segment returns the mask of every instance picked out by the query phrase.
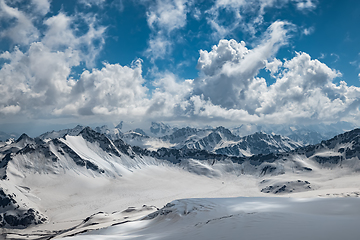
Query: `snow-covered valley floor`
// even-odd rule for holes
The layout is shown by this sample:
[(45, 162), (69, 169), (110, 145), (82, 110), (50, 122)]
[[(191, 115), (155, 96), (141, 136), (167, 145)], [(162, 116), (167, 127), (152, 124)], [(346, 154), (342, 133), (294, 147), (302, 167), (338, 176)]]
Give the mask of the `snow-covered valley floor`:
[[(79, 174), (30, 174), (25, 178), (19, 178), (19, 183), (31, 187), (28, 196), (49, 219), (47, 223), (23, 229), (3, 229), (3, 236), (9, 239), (42, 239), (59, 238), (75, 235), (74, 239), (357, 239), (360, 234), (360, 197), (360, 175), (339, 169), (323, 169), (306, 174), (289, 173), (277, 176), (263, 176), (225, 174), (215, 177), (193, 173), (174, 165), (144, 165), (117, 178), (90, 177)], [(313, 189), (277, 195), (261, 192), (262, 184), (280, 184), (287, 183), (296, 185), (299, 180), (310, 182)], [(146, 216), (155, 212), (171, 202), (166, 209), (161, 210), (163, 214), (151, 219), (141, 220)], [(19, 189), (26, 195), (28, 189)], [(84, 232), (86, 235), (77, 235)]]
[(192, 239), (252, 239), (256, 240), (263, 239), (273, 240), (278, 239), (322, 239), (326, 240), (351, 239), (358, 239), (360, 232), (359, 226), (360, 214), (360, 199), (350, 198), (345, 199), (333, 198), (324, 199), (316, 198), (267, 198), (252, 197), (248, 198), (183, 199), (174, 201), (158, 212), (158, 216), (148, 216), (153, 219), (130, 222), (76, 236), (70, 239), (78, 240), (89, 239)]

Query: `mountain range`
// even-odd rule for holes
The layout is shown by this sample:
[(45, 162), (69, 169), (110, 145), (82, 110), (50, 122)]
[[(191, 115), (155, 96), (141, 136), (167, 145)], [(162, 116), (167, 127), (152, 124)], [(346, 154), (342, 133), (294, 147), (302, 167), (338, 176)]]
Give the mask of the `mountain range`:
[[(245, 191), (251, 196), (295, 194), (325, 195), (332, 194), (334, 180), (339, 188), (347, 188), (345, 192), (335, 194), (348, 194), (359, 195), (358, 186), (352, 180), (345, 180), (360, 171), (360, 129), (354, 129), (313, 145), (306, 145), (283, 136), (259, 132), (246, 136), (235, 135), (232, 131), (223, 127), (208, 129), (185, 128), (171, 129), (154, 124), (154, 135), (150, 136), (140, 129), (123, 133), (120, 128), (110, 129), (106, 127), (95, 128), (76, 126), (75, 128), (45, 133), (34, 139), (23, 133), (17, 140), (4, 142), (0, 146), (0, 225), (16, 240), (27, 231), (46, 239), (56, 236), (67, 236), (84, 230), (84, 226), (79, 223), (97, 211), (114, 212), (119, 206), (126, 208), (137, 199), (139, 204), (149, 203), (138, 213), (154, 209), (151, 204), (160, 204), (175, 197), (192, 196), (203, 193), (207, 196), (217, 196), (221, 194), (231, 196), (238, 191)], [(114, 220), (115, 215), (109, 214), (103, 224), (107, 226), (118, 223), (120, 219)], [(150, 147), (144, 148), (147, 143)]]

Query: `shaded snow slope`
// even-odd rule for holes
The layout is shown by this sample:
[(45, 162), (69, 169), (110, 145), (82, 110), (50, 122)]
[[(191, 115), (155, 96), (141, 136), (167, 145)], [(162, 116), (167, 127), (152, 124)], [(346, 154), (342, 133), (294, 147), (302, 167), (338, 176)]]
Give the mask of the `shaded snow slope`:
[(348, 239), (355, 239), (360, 233), (358, 226), (360, 218), (360, 199), (339, 199), (300, 199), (278, 198), (222, 198), (220, 199), (185, 199), (173, 201), (158, 211), (142, 219), (99, 230), (68, 238), (76, 240), (87, 239), (176, 239), (192, 239), (196, 240), (209, 239), (267, 239), (271, 240), (284, 239), (325, 239), (329, 240)]

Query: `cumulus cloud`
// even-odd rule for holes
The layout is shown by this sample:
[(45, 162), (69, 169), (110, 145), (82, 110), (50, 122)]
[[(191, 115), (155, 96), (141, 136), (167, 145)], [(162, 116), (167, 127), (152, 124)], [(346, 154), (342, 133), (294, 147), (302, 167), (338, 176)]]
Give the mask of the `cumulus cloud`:
[(287, 33), (286, 26), (290, 25), (289, 23), (278, 21), (272, 24), (266, 32), (260, 44), (254, 49), (250, 50), (245, 46), (245, 42), (238, 43), (234, 40), (221, 40), (217, 46), (214, 46), (210, 52), (204, 51), (200, 51), (200, 57), (198, 61), (198, 68), (205, 76), (197, 79), (195, 93), (199, 95), (203, 95), (206, 99), (210, 99), (215, 105), (219, 105), (225, 108), (244, 108), (251, 111), (248, 102), (244, 101), (250, 86), (253, 84), (258, 85), (262, 85), (263, 80), (254, 78), (262, 68), (266, 67), (267, 60), (272, 58), (279, 48), (281, 46), (287, 43)]
[(156, 89), (152, 92), (152, 97), (149, 103), (150, 104), (146, 114), (153, 116), (161, 116), (170, 118), (173, 117), (185, 116), (189, 113), (187, 108), (191, 105), (186, 99), (192, 94), (193, 86), (193, 80), (189, 79), (184, 81), (180, 81), (174, 74), (170, 73), (165, 73), (163, 74), (158, 74), (157, 79), (153, 84)]
[(111, 64), (105, 63), (105, 66), (100, 70), (95, 69), (91, 72), (85, 71), (82, 73), (80, 78), (73, 87), (70, 96), (70, 100), (67, 105), (60, 109), (55, 110), (56, 114), (61, 114), (90, 115), (97, 114), (101, 115), (118, 114), (129, 114), (135, 116), (139, 114), (143, 115), (140, 109), (148, 104), (146, 98), (148, 89), (141, 85), (145, 82), (142, 77), (141, 60), (138, 60), (133, 63), (131, 67), (123, 66), (116, 64)]
[[(272, 75), (277, 81), (268, 87), (265, 79), (254, 76), (249, 78), (246, 84), (239, 84), (241, 76), (240, 70), (234, 75), (226, 75), (223, 73), (217, 78), (212, 78), (213, 82), (207, 81), (206, 90), (213, 88), (213, 91), (208, 92), (204, 91), (191, 97), (194, 114), (204, 117), (213, 118), (217, 118), (222, 117), (233, 121), (238, 120), (250, 122), (261, 122), (284, 123), (290, 120), (294, 122), (325, 121), (337, 121), (341, 120), (346, 116), (358, 116), (360, 103), (360, 88), (352, 86), (348, 86), (343, 80), (337, 85), (333, 83), (333, 79), (341, 77), (341, 73), (330, 68), (326, 65), (317, 60), (313, 60), (307, 53), (296, 53), (295, 57), (289, 60), (282, 62), (277, 59), (273, 60), (277, 72)], [(235, 63), (240, 64), (236, 58), (228, 58), (222, 66)], [(244, 43), (237, 43), (233, 41), (232, 45), (238, 44), (244, 48)], [(214, 52), (223, 43), (219, 43), (219, 45), (213, 48)], [(258, 49), (246, 50), (250, 52), (258, 51)], [(219, 92), (215, 92), (215, 88), (219, 88)], [(203, 78), (216, 76), (216, 74), (212, 76), (206, 76)], [(230, 68), (225, 69), (232, 72)], [(268, 69), (268, 64), (264, 66)], [(221, 88), (226, 85), (226, 89)], [(225, 68), (219, 68), (223, 71)], [(223, 81), (226, 81), (223, 86)]]
[[(20, 42), (22, 45), (14, 47), (12, 51), (6, 51), (0, 54), (0, 58), (4, 62), (0, 70), (0, 92), (2, 97), (0, 100), (0, 115), (23, 114), (29, 117), (43, 117), (47, 115), (55, 109), (61, 109), (71, 96), (76, 81), (70, 77), (73, 67), (79, 66), (81, 62), (85, 62), (87, 66), (92, 66), (97, 55), (101, 50), (104, 40), (104, 36), (105, 28), (97, 25), (95, 16), (89, 14), (87, 15), (78, 14), (73, 16), (68, 16), (62, 12), (49, 18), (45, 18), (43, 23), (46, 28), (42, 28), (42, 31), (36, 29), (29, 16), (40, 13), (44, 14), (49, 11), (49, 2), (41, 0), (33, 0), (32, 3), (35, 8), (29, 8), (27, 13), (21, 9), (9, 6), (2, 0), (0, 0), (0, 18), (14, 18), (15, 25), (11, 25), (6, 29), (1, 34), (10, 38), (14, 44)], [(88, 26), (87, 30), (82, 32), (76, 31), (75, 25), (80, 22)], [(12, 35), (12, 31), (19, 31), (18, 35)]]
[[(71, 89), (71, 81), (68, 77), (72, 67), (79, 64), (79, 58), (77, 52), (70, 49), (63, 52), (53, 52), (41, 43), (31, 43), (29, 50), (24, 53), (17, 48), (11, 52), (6, 52), (0, 55), (0, 57), (10, 62), (4, 64), (0, 71), (0, 91), (3, 98), (0, 99), (0, 105), (5, 106), (21, 106), (21, 110), (31, 116), (39, 109), (47, 109), (47, 106), (59, 104), (64, 100)], [(4, 114), (10, 111), (2, 111)]]
[[(341, 73), (303, 52), (294, 53), (293, 58), (284, 61), (275, 57), (282, 46), (287, 45), (295, 26), (287, 21), (274, 21), (256, 43), (249, 46), (243, 41), (222, 39), (208, 51), (200, 49), (197, 67), (200, 76), (195, 79), (181, 79), (171, 72), (154, 73), (152, 85), (144, 78), (141, 59), (136, 60), (128, 66), (106, 63), (100, 69), (84, 70), (76, 80), (71, 73), (74, 68), (85, 62), (90, 68), (103, 45), (106, 28), (99, 25), (96, 16), (89, 14), (78, 14), (70, 16), (62, 12), (45, 19), (41, 31), (34, 27), (31, 16), (1, 0), (0, 19), (13, 18), (15, 23), (5, 30), (1, 36), (10, 38), (15, 43), (20, 41), (28, 47), (15, 47), (0, 54), (0, 58), (4, 63), (0, 70), (0, 118), (11, 117), (43, 118), (99, 116), (134, 119), (157, 118), (213, 121), (264, 122), (279, 123), (291, 121), (336, 121), (351, 117), (359, 117), (360, 95), (360, 88), (348, 85), (342, 81), (336, 85), (334, 80), (341, 78)], [(172, 42), (171, 37), (176, 31), (185, 27), (192, 2), (181, 0), (159, 0), (150, 6), (147, 15), (148, 25), (152, 31), (147, 52), (152, 59), (162, 58), (172, 50)], [(257, 24), (262, 21), (261, 17), (266, 8), (279, 3), (285, 4), (291, 1), (259, 0), (254, 2), (235, 0), (217, 0), (212, 13), (219, 17), (216, 12), (221, 8), (231, 12), (235, 9), (243, 9), (253, 11), (250, 7), (257, 6)], [(49, 11), (48, 0), (32, 0), (35, 11), (45, 13)], [(314, 8), (316, 1), (291, 0), (301, 10)], [(215, 17), (214, 26), (220, 27), (216, 31), (226, 35), (229, 26), (222, 25)], [(272, 84), (258, 75), (260, 70), (267, 70), (272, 78)], [(87, 25), (86, 32), (79, 32), (76, 27), (79, 23)], [(18, 29), (21, 35), (11, 35), (13, 29)], [(103, 1), (87, 1), (95, 4)], [(242, 18), (241, 14), (234, 17)]]

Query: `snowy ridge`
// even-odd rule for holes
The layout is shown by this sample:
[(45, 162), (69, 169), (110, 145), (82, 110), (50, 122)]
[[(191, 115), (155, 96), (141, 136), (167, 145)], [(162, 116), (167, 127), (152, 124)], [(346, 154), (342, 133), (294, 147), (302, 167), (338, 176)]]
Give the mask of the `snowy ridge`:
[(75, 128), (71, 129), (67, 129), (56, 131), (47, 132), (43, 134), (41, 134), (38, 138), (42, 139), (43, 140), (53, 139), (57, 138), (61, 138), (65, 136), (66, 135), (75, 136), (79, 134), (85, 127), (80, 125), (77, 125)]
[(284, 152), (296, 149), (297, 148), (303, 146), (301, 143), (293, 141), (289, 138), (276, 135), (271, 135), (259, 132), (245, 137), (240, 137), (235, 135), (229, 130), (223, 127), (218, 127), (214, 129), (200, 129), (187, 127), (179, 129), (168, 135), (158, 138), (152, 137), (132, 131), (125, 133), (122, 139), (132, 146), (137, 146), (155, 151), (161, 148), (183, 149), (204, 150), (209, 152), (231, 156), (248, 157), (257, 154), (265, 154), (275, 152)]
[[(10, 227), (19, 226), (23, 227), (44, 222), (47, 218), (39, 212), (36, 205), (26, 196), (32, 196), (31, 191), (32, 187), (23, 187), (15, 183), (35, 174), (45, 175), (81, 175), (85, 177), (108, 177), (115, 178), (130, 172), (135, 168), (141, 168), (142, 165), (155, 164), (162, 164), (161, 161), (149, 157), (137, 155), (133, 152), (130, 146), (119, 140), (113, 142), (104, 135), (96, 132), (86, 127), (77, 136), (65, 135), (64, 138), (57, 138), (44, 142), (39, 138), (33, 139), (24, 134), (15, 142), (1, 148), (1, 152), (4, 156), (0, 164), (1, 192), (0, 224), (5, 227)], [(28, 192), (24, 195), (19, 193), (18, 188)], [(19, 208), (21, 202), (23, 207)], [(29, 205), (34, 207), (25, 207)]]

